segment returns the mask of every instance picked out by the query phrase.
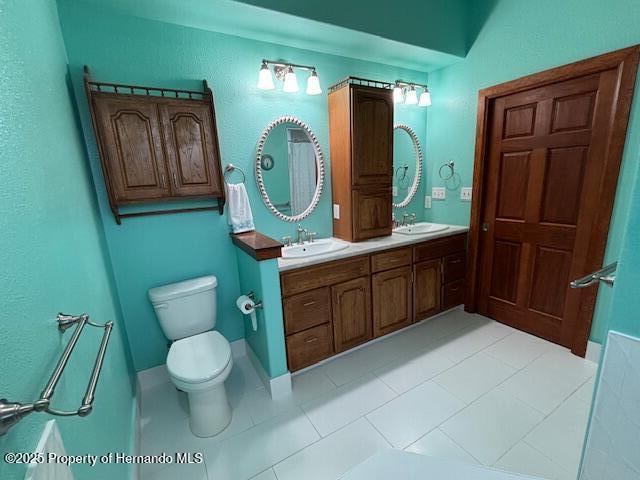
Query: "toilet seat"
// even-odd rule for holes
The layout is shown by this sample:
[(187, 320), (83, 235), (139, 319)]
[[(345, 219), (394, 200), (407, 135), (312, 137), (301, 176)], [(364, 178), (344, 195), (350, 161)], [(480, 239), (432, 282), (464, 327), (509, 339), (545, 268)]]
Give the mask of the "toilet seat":
[(182, 383), (193, 384), (203, 383), (213, 379), (223, 373), (231, 361), (231, 351), (229, 342), (217, 331), (209, 331), (203, 333), (178, 340), (171, 345), (167, 359), (167, 369), (172, 378)]

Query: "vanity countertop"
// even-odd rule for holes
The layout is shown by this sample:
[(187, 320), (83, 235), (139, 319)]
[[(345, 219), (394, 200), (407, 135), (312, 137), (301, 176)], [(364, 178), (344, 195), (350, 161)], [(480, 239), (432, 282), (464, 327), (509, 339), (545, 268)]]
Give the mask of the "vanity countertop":
[(278, 265), (279, 271), (286, 271), (331, 261), (398, 247), (420, 243), (426, 241), (446, 237), (466, 232), (470, 229), (466, 226), (449, 225), (446, 230), (436, 232), (417, 235), (406, 235), (394, 233), (390, 236), (382, 237), (361, 242), (355, 243), (351, 243), (338, 239), (335, 240), (348, 244), (348, 248), (342, 250), (325, 254), (310, 257), (286, 259), (278, 258)]

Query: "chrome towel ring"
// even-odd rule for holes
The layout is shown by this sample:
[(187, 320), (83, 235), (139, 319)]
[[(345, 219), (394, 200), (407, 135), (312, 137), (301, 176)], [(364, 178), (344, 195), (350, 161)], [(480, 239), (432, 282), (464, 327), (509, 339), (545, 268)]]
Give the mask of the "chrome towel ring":
[(231, 175), (234, 171), (237, 171), (242, 174), (242, 183), (246, 183), (246, 177), (245, 173), (241, 168), (234, 165), (230, 163), (225, 168), (224, 172), (224, 176), (225, 180), (227, 179), (227, 175)]
[[(455, 164), (453, 160), (450, 161), (441, 165), (439, 169), (439, 177), (443, 180), (449, 180), (454, 177), (455, 173), (455, 167), (454, 169)], [(447, 174), (447, 170), (445, 169), (448, 169), (448, 176)], [(444, 169), (444, 173), (443, 175), (443, 171)]]

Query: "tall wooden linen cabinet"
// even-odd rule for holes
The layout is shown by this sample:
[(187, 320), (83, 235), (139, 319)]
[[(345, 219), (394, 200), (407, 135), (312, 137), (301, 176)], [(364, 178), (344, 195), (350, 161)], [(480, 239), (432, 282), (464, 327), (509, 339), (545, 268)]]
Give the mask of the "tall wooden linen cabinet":
[(391, 89), (359, 84), (347, 79), (332, 87), (328, 96), (331, 169), (333, 204), (333, 235), (350, 243), (392, 234), (393, 127), (393, 101)]

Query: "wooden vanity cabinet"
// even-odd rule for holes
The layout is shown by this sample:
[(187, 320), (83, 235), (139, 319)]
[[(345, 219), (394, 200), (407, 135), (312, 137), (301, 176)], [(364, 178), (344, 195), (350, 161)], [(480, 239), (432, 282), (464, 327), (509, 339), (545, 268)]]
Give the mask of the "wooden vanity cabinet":
[(371, 293), (369, 277), (362, 277), (336, 285), (331, 288), (332, 297), (333, 325), (334, 341), (336, 353), (344, 351), (366, 342), (373, 337), (373, 328), (371, 320)]
[(413, 275), (411, 265), (373, 274), (372, 279), (373, 305), (372, 311), (373, 315), (373, 328), (375, 337), (382, 336), (409, 325), (413, 322), (412, 309), (412, 295)]
[(329, 124), (333, 204), (337, 205), (338, 215), (334, 210), (333, 230), (336, 237), (352, 242), (356, 242), (372, 238), (391, 235), (392, 227), (393, 124), (393, 107), (392, 90), (341, 82), (342, 86), (331, 89), (328, 96), (329, 108)]
[(291, 371), (299, 370), (331, 356), (429, 317), (463, 302), (466, 246), (466, 234), (460, 234), (403, 247), (380, 251), (369, 254), (283, 272), (280, 276), (282, 293), (288, 364)]
[(414, 286), (413, 290), (414, 306), (414, 321), (418, 321), (433, 315), (440, 311), (441, 303), (441, 260), (437, 259), (418, 263), (414, 265)]

